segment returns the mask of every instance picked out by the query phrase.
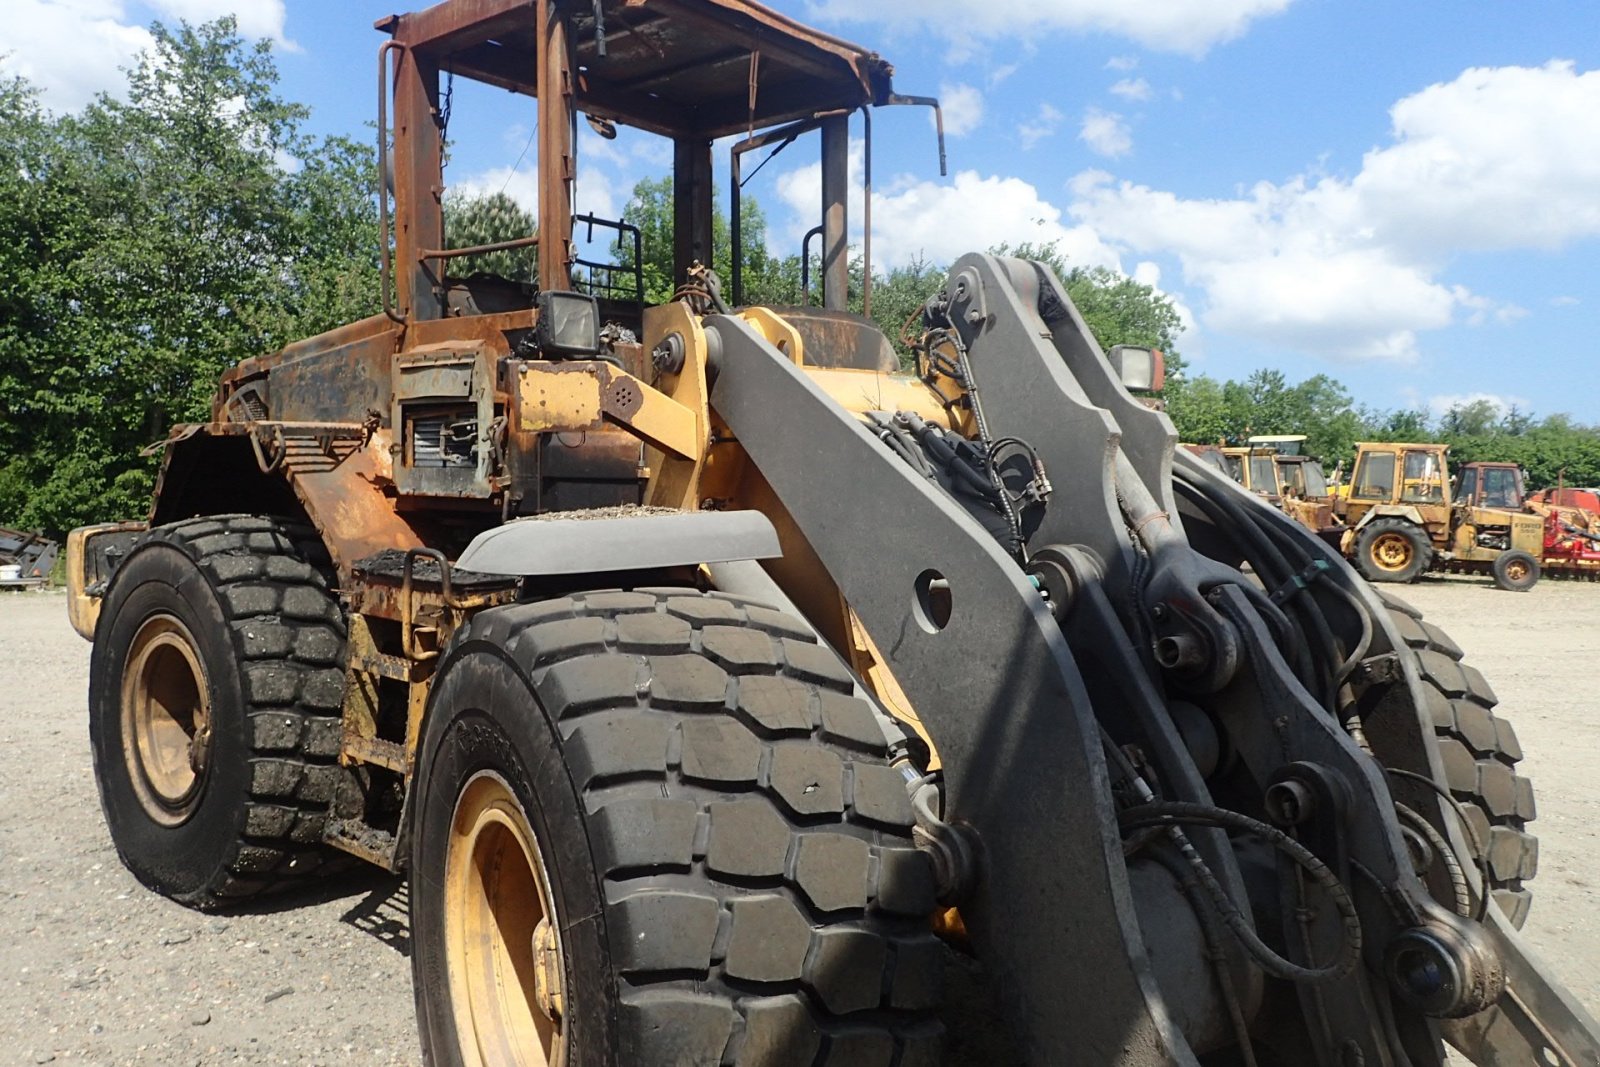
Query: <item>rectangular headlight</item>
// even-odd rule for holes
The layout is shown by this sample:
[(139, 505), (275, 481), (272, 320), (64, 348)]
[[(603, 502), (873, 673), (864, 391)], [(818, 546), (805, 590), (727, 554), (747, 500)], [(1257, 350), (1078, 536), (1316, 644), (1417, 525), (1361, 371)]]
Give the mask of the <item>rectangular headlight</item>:
[(1131, 391), (1145, 392), (1158, 391), (1164, 387), (1164, 360), (1161, 352), (1152, 348), (1130, 345), (1116, 345), (1107, 354), (1107, 358), (1124, 386)]
[(592, 296), (572, 291), (545, 291), (538, 294), (536, 302), (538, 317), (535, 327), (535, 342), (543, 356), (554, 359), (596, 355), (600, 351), (598, 305)]

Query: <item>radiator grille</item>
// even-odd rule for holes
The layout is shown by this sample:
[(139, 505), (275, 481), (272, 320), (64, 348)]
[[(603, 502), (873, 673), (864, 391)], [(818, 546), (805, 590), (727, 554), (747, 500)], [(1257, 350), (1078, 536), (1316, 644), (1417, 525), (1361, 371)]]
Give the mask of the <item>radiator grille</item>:
[(439, 413), (413, 416), (408, 421), (410, 436), (411, 465), (415, 468), (469, 468), (476, 466), (476, 448), (477, 424), (474, 418), (463, 418), (461, 413)]

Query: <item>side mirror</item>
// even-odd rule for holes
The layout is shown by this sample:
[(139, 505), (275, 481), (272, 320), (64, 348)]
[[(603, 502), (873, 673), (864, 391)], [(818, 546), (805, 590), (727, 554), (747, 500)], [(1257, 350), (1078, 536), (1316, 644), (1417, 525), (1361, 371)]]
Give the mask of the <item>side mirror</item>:
[(1164, 356), (1160, 350), (1135, 345), (1116, 345), (1107, 354), (1107, 358), (1125, 388), (1135, 392), (1159, 392), (1164, 388), (1165, 380)]
[(598, 307), (594, 296), (570, 291), (541, 291), (536, 298), (537, 318), (534, 331), (534, 341), (541, 354), (549, 359), (573, 358), (597, 355), (600, 349)]

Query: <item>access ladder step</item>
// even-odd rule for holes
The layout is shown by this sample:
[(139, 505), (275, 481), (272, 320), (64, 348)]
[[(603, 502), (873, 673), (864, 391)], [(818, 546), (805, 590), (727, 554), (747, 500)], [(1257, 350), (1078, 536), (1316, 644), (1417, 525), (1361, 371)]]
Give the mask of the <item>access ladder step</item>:
[(357, 762), (375, 765), (402, 774), (406, 772), (406, 752), (404, 746), (396, 742), (375, 738), (366, 737), (346, 732), (343, 737), (342, 755)]
[(323, 839), (325, 843), (392, 872), (398, 872), (397, 853), (397, 840), (393, 833), (372, 827), (357, 819), (329, 819), (325, 825)]

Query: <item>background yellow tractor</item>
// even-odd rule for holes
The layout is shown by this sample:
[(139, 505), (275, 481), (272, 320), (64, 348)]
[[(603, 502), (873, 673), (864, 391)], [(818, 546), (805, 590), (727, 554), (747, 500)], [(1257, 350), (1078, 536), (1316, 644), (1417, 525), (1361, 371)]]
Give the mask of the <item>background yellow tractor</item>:
[(1339, 546), (1369, 581), (1408, 583), (1430, 569), (1489, 574), (1502, 589), (1522, 591), (1530, 588), (1538, 581), (1545, 528), (1541, 518), (1504, 507), (1483, 506), (1474, 499), (1455, 501), (1447, 467), (1448, 447), (1441, 444), (1397, 443), (1359, 443), (1347, 495), (1336, 503), (1336, 511), (1347, 526)]

